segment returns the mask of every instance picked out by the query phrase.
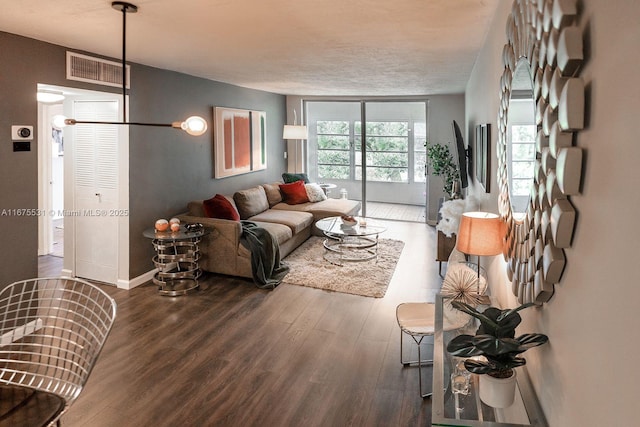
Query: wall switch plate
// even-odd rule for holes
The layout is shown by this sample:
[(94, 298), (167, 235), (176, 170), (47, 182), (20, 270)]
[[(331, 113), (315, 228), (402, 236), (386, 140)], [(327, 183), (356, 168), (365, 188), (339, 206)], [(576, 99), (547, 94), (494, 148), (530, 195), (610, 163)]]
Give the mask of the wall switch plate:
[(31, 151), (31, 142), (29, 141), (13, 141), (13, 151), (16, 152), (20, 152)]
[(34, 139), (33, 126), (23, 125), (11, 125), (11, 141), (29, 141)]

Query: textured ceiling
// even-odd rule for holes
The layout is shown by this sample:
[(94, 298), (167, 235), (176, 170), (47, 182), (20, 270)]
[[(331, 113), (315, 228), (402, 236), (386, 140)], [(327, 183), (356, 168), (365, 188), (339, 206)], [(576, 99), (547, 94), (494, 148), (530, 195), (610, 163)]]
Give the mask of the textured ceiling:
[[(138, 13), (127, 15), (127, 60), (246, 87), (288, 95), (387, 96), (462, 93), (497, 6), (497, 0), (185, 0), (141, 0), (133, 2), (139, 7)], [(21, 0), (2, 3), (0, 30), (120, 59), (121, 55), (122, 14), (114, 10), (109, 0)]]

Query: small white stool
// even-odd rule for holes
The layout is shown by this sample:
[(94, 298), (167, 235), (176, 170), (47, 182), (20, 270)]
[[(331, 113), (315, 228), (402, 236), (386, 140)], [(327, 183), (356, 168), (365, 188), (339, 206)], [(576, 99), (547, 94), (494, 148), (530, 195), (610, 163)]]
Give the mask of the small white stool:
[[(424, 394), (422, 383), (422, 364), (433, 364), (433, 360), (422, 360), (420, 344), (425, 337), (434, 335), (435, 311), (435, 303), (421, 303), (403, 303), (397, 306), (396, 313), (397, 321), (401, 331), (400, 352), (401, 362), (405, 367), (417, 363), (419, 370), (419, 384), (420, 394), (423, 398), (432, 396), (432, 391)], [(414, 361), (405, 361), (403, 355), (403, 337), (404, 333), (410, 335), (417, 345), (418, 351), (418, 360)]]

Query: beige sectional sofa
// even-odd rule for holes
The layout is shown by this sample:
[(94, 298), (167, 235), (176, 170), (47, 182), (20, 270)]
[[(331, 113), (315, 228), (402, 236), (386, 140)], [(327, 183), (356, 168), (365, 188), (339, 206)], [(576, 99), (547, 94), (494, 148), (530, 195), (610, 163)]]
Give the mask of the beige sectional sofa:
[[(278, 187), (279, 183), (271, 183), (236, 192), (233, 196), (224, 195), (237, 211), (242, 220), (249, 220), (268, 230), (278, 243), (282, 259), (311, 236), (320, 233), (315, 226), (315, 222), (326, 217), (342, 215), (357, 215), (360, 209), (360, 202), (346, 199), (328, 199), (321, 201), (290, 205), (283, 200)], [(188, 203), (188, 212), (178, 216), (183, 223), (202, 223), (209, 232), (200, 242), (200, 267), (205, 271), (243, 277), (252, 278), (251, 259), (250, 251), (240, 243), (243, 230), (240, 222), (227, 219), (211, 218), (206, 216), (203, 199)]]

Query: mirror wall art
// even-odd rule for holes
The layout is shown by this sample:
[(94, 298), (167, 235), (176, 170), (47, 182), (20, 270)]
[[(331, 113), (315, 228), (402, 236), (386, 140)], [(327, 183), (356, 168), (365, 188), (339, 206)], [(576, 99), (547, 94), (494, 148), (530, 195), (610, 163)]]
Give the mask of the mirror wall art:
[[(583, 45), (582, 32), (578, 26), (576, 0), (514, 0), (511, 13), (506, 22), (507, 41), (502, 52), (504, 70), (500, 80), (500, 103), (497, 120), (497, 182), (499, 190), (498, 210), (506, 225), (504, 256), (507, 263), (507, 274), (519, 303), (533, 302), (540, 305), (548, 301), (554, 294), (555, 285), (561, 280), (566, 261), (564, 249), (571, 246), (577, 213), (569, 197), (579, 194), (582, 174), (582, 148), (576, 146), (576, 135), (584, 126), (585, 107), (585, 89), (583, 80), (578, 76), (583, 59)], [(514, 128), (519, 122), (510, 115), (515, 99), (522, 98), (527, 90), (534, 107), (529, 131), (520, 129), (515, 131), (526, 133), (514, 135)], [(522, 154), (523, 164), (515, 164), (518, 153)], [(522, 78), (530, 81), (521, 88)]]

